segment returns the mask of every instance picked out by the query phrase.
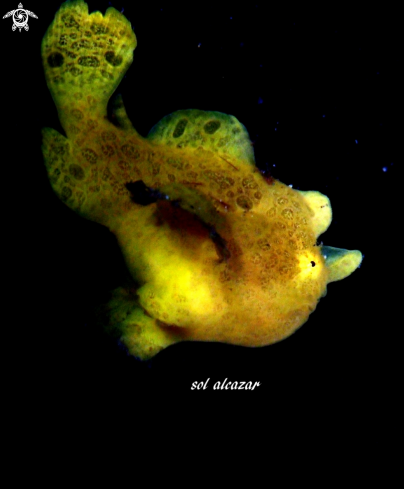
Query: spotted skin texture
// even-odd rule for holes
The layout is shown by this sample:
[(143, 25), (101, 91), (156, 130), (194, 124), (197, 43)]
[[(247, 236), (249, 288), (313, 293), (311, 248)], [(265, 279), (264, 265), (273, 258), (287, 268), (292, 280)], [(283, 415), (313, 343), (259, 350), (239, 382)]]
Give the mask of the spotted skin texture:
[(315, 191), (299, 192), (271, 178), (264, 178), (255, 165), (253, 149), (246, 129), (235, 117), (217, 112), (182, 110), (168, 115), (155, 125), (145, 139), (136, 132), (126, 114), (121, 97), (115, 97), (111, 121), (107, 117), (107, 103), (132, 61), (136, 38), (127, 19), (113, 8), (108, 8), (105, 15), (95, 12), (89, 15), (87, 3), (75, 0), (63, 3), (43, 38), (42, 55), (47, 84), (55, 102), (66, 138), (51, 128), (43, 129), (43, 154), (50, 182), (55, 193), (65, 204), (81, 216), (107, 226), (116, 236), (135, 286), (115, 289), (106, 308), (108, 328), (118, 334), (132, 355), (147, 360), (169, 345), (184, 340), (216, 341), (248, 346), (264, 346), (286, 338), (304, 323), (326, 291), (327, 283), (346, 277), (359, 266), (362, 257), (360, 252), (317, 246), (317, 237), (329, 227), (332, 215), (328, 198)]

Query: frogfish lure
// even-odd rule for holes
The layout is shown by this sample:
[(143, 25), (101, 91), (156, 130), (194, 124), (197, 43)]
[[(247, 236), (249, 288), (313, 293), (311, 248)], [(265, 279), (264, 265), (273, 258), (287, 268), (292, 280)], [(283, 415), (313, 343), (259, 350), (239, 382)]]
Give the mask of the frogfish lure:
[(67, 137), (50, 128), (43, 128), (43, 155), (50, 183), (57, 196), (71, 209), (81, 216), (106, 226), (116, 237), (133, 281), (131, 285), (115, 289), (106, 308), (106, 326), (118, 335), (130, 353), (141, 359), (149, 359), (167, 346), (183, 340), (214, 341), (254, 347), (272, 344), (289, 336), (304, 323), (326, 292), (327, 284), (349, 276), (362, 262), (361, 252), (316, 245), (317, 238), (330, 226), (332, 217), (329, 199), (317, 191), (299, 191), (261, 174), (255, 164), (253, 149), (246, 128), (233, 116), (214, 111), (180, 110), (165, 117), (153, 127), (146, 138), (139, 135), (130, 122), (120, 96), (114, 99), (112, 117), (107, 118), (107, 103), (131, 64), (137, 41), (130, 24), (123, 14), (110, 6), (103, 16), (99, 11), (88, 14), (88, 5), (81, 0), (63, 2), (42, 40), (42, 56), (47, 84), (57, 108), (59, 119)]

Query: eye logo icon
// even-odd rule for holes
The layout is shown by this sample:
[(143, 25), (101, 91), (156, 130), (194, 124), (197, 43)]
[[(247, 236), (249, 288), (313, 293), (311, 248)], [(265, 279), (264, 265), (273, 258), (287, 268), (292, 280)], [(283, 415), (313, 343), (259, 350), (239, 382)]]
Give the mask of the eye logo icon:
[(14, 31), (18, 28), (20, 32), (23, 27), (27, 31), (29, 30), (28, 21), (28, 17), (38, 18), (34, 13), (28, 10), (23, 9), (23, 5), (19, 2), (18, 8), (9, 12), (3, 16), (3, 19), (12, 16), (13, 20), (12, 30)]

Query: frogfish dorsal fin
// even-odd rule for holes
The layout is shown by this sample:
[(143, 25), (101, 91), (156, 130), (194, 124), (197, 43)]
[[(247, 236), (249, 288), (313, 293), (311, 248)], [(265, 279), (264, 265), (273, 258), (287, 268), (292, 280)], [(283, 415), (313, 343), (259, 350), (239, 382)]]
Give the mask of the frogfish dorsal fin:
[(248, 164), (255, 165), (254, 152), (249, 135), (245, 127), (234, 116), (225, 114), (220, 112), (191, 109), (175, 111), (160, 120), (149, 132), (148, 139), (181, 150), (185, 152), (203, 150), (211, 152), (231, 161), (242, 161)]

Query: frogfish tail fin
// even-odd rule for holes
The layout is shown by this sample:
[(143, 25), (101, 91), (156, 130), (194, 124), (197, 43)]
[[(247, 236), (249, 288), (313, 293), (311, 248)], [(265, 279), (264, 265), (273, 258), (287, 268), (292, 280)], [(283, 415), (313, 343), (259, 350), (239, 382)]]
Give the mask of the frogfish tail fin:
[(129, 21), (114, 8), (109, 7), (104, 15), (97, 11), (89, 14), (87, 4), (82, 0), (65, 1), (56, 14), (43, 39), (41, 48), (43, 64), (48, 87), (56, 104), (62, 125), (67, 135), (72, 134), (85, 113), (89, 111), (96, 116), (106, 117), (108, 100), (117, 87), (132, 62), (133, 54), (137, 41)]

